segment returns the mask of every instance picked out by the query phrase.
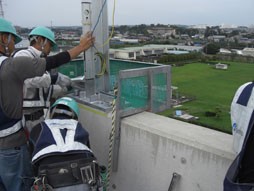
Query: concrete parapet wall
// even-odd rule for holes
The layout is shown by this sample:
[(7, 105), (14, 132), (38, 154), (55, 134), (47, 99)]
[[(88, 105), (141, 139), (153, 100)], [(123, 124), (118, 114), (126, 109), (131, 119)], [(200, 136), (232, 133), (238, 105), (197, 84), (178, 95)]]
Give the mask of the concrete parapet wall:
[(115, 190), (122, 191), (164, 191), (168, 190), (172, 177), (174, 171), (182, 176), (173, 191), (223, 191), (223, 179), (228, 168), (235, 156), (232, 150), (232, 136), (224, 133), (172, 119), (146, 112), (138, 114), (123, 119), (121, 125), (121, 136), (118, 171), (112, 175), (112, 184), (114, 184)]
[[(168, 191), (173, 173), (177, 173), (182, 176), (176, 184), (174, 189), (169, 191), (223, 191), (223, 179), (228, 168), (235, 156), (232, 150), (232, 136), (227, 134), (162, 116), (147, 112), (143, 112), (129, 117), (124, 118), (121, 122), (121, 133), (119, 155), (118, 168), (117, 172), (113, 172), (111, 176), (110, 191)], [(80, 108), (80, 115), (79, 119), (90, 134), (91, 148), (101, 164), (107, 166), (109, 146), (109, 136), (111, 128), (111, 113), (107, 113), (79, 104)]]

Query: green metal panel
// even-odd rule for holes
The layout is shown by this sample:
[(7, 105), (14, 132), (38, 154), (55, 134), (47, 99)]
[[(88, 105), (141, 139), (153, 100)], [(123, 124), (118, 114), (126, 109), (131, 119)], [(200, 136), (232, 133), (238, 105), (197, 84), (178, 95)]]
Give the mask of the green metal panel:
[(140, 68), (153, 67), (157, 66), (157, 65), (141, 62), (128, 61), (118, 60), (110, 60), (110, 86), (112, 90), (116, 85), (119, 73), (119, 71), (123, 70), (132, 69)]
[(157, 65), (147, 64), (149, 63), (137, 62), (130, 61), (116, 60), (110, 60), (110, 75), (118, 75), (118, 74), (120, 70), (132, 69), (139, 68), (151, 67), (155, 67)]
[(167, 100), (167, 98), (169, 93), (170, 93), (167, 88), (167, 77), (168, 79), (167, 73), (160, 73), (153, 75), (152, 90), (152, 107), (157, 111), (161, 109), (158, 109), (162, 106), (167, 105), (168, 98)]
[[(157, 65), (147, 63), (139, 62), (128, 61), (118, 60), (110, 60), (110, 89), (113, 90), (113, 87), (116, 85), (118, 77), (119, 71), (129, 69), (141, 68), (150, 67), (156, 67)], [(59, 67), (58, 70), (60, 72), (72, 78), (85, 75), (84, 74), (84, 60), (80, 59), (78, 59), (70, 62)]]
[[(117, 76), (120, 70), (132, 69), (139, 68), (150, 67), (154, 67), (157, 65), (148, 64), (140, 62), (127, 61), (119, 60), (110, 60), (110, 75), (113, 76)], [(84, 75), (84, 61), (80, 59), (78, 59), (70, 62), (59, 67), (58, 70), (60, 72), (71, 77), (75, 77)]]
[(70, 62), (61, 66), (58, 68), (58, 72), (59, 72), (68, 76), (71, 78), (77, 77), (79, 76), (83, 76), (84, 74), (84, 64), (83, 60), (74, 60)]
[[(146, 110), (161, 111), (164, 107), (169, 105), (170, 84), (170, 74), (162, 65), (139, 62), (128, 61), (118, 60), (110, 60), (110, 88), (112, 91), (116, 85), (120, 90), (119, 98), (119, 109), (123, 111), (138, 110)], [(58, 71), (72, 78), (84, 75), (84, 61), (80, 59), (81, 60), (74, 60), (58, 68)], [(118, 80), (120, 71), (124, 71), (124, 76), (121, 76), (120, 82)], [(121, 84), (116, 84), (119, 82)]]
[(148, 82), (148, 76), (141, 76), (137, 77), (133, 77), (122, 79), (120, 84), (121, 88), (120, 104), (120, 108), (118, 109), (125, 110), (131, 108), (144, 108), (148, 106), (149, 105), (149, 101)]

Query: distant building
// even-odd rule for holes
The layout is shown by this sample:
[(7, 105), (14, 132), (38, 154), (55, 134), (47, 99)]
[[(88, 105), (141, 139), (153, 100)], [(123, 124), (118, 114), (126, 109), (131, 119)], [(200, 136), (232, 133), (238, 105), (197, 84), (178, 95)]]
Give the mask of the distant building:
[(254, 41), (254, 39), (250, 38), (242, 37), (240, 38), (239, 39), (239, 43), (246, 43), (244, 44), (253, 43)]
[(218, 69), (227, 70), (228, 69), (228, 65), (227, 64), (223, 64), (219, 63), (215, 65), (215, 68)]
[(135, 44), (139, 43), (139, 40), (137, 39), (129, 39), (123, 38), (125, 39), (120, 39), (120, 42), (126, 43)]
[(243, 55), (242, 50), (235, 49), (231, 49), (232, 53), (239, 55)]
[(229, 50), (224, 48), (220, 48), (220, 49), (219, 53), (224, 54), (230, 54), (233, 53)]
[(189, 52), (190, 51), (176, 50), (169, 50), (165, 52), (168, 54), (174, 54), (178, 55), (183, 54), (188, 54)]
[(254, 48), (245, 48), (242, 50), (242, 54), (246, 56), (254, 56)]
[(16, 44), (15, 47), (17, 49), (27, 48), (30, 44), (29, 40), (27, 39), (22, 39), (22, 41)]
[(182, 34), (180, 35), (181, 39), (189, 39), (191, 37), (187, 34)]
[(61, 39), (66, 40), (78, 40), (79, 42), (80, 36), (77, 32), (71, 31), (65, 31), (63, 32), (59, 33), (61, 34), (56, 35), (56, 39), (59, 40)]
[(123, 59), (131, 60), (135, 60), (138, 58), (136, 57), (144, 56), (161, 55), (167, 53), (179, 54), (184, 53), (194, 52), (198, 52), (202, 50), (202, 47), (193, 46), (189, 46), (169, 45), (144, 45), (146, 46), (138, 47), (134, 47), (115, 49), (110, 49), (110, 55), (109, 53), (110, 58)]
[(176, 35), (176, 30), (168, 27), (154, 27), (156, 28), (152, 28), (147, 31), (149, 32), (147, 33), (152, 34), (156, 37), (167, 37), (172, 35)]
[(213, 41), (216, 42), (221, 42), (225, 40), (226, 38), (226, 36), (224, 35), (212, 35), (214, 36), (209, 36), (208, 39)]

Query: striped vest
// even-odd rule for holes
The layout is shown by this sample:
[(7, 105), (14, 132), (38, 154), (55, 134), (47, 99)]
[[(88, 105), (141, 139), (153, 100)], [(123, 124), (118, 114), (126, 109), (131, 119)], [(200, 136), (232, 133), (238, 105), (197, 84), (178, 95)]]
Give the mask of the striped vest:
[[(0, 138), (8, 136), (16, 132), (22, 128), (22, 119), (12, 119), (8, 117), (4, 114), (3, 110), (0, 106)], [(0, 59), (0, 70), (1, 68), (2, 63), (7, 57), (5, 56), (1, 56)]]
[(78, 121), (71, 119), (49, 119), (41, 123), (41, 131), (39, 136), (37, 140), (32, 141), (34, 145), (34, 151), (32, 155), (32, 162), (35, 163), (39, 160), (45, 157), (50, 156), (67, 153), (81, 153), (85, 151), (93, 152), (87, 147), (86, 143), (88, 142), (88, 134), (78, 122)]
[(254, 93), (253, 89), (254, 85), (253, 81), (248, 83), (246, 83), (239, 87), (235, 94), (235, 95), (231, 104), (231, 121), (233, 137), (233, 148), (236, 153), (238, 153), (241, 151), (246, 135), (246, 133), (250, 125), (254, 118)]
[[(233, 138), (233, 148), (237, 155), (232, 163), (229, 168), (224, 179), (224, 191), (249, 191), (254, 190), (254, 182), (250, 183), (245, 183), (239, 182), (240, 174), (245, 171), (246, 174), (246, 169), (242, 170), (243, 162), (244, 158), (246, 154), (248, 143), (249, 138), (253, 137), (253, 132), (252, 128), (254, 127), (254, 82), (250, 82), (244, 84), (238, 88), (231, 104), (231, 118)], [(250, 168), (249, 163), (247, 168)], [(250, 149), (249, 152), (253, 152)], [(252, 176), (247, 178), (253, 178)], [(252, 168), (248, 170), (253, 170)]]

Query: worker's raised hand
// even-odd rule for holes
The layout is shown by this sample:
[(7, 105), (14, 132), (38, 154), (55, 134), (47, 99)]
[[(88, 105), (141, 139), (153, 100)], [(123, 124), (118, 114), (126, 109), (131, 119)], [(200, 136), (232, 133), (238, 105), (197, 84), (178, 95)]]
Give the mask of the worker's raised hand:
[(71, 59), (72, 59), (76, 58), (79, 54), (85, 51), (91, 47), (95, 41), (95, 37), (93, 37), (91, 32), (87, 32), (86, 34), (81, 36), (79, 45), (76, 46), (69, 50), (68, 51), (70, 55)]
[(93, 45), (95, 41), (95, 37), (93, 37), (91, 32), (87, 32), (86, 34), (81, 36), (80, 41), (80, 45), (84, 50), (84, 51), (88, 49)]

